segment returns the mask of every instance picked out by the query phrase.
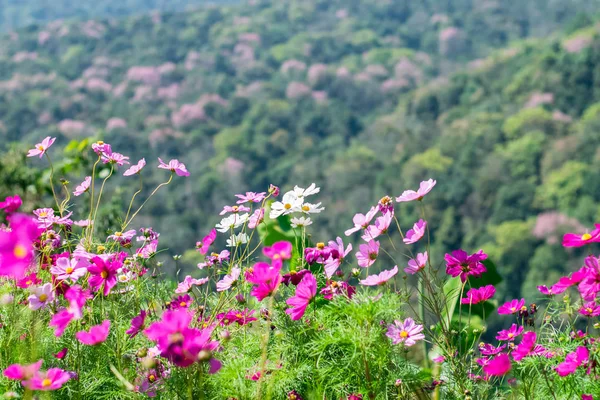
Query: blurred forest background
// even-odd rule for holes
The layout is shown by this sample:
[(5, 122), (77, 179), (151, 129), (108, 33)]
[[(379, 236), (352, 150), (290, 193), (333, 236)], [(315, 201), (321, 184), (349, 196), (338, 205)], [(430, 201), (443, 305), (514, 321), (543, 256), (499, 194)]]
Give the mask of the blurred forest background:
[[(46, 164), (36, 158), (25, 159), (26, 150), (47, 135), (59, 137), (51, 153), (61, 176), (72, 177), (73, 188), (88, 172), (96, 156), (84, 147), (101, 138), (135, 161), (144, 156), (151, 166), (144, 171), (146, 194), (166, 178), (165, 171), (155, 170), (156, 157), (181, 159), (189, 168), (191, 177), (178, 179), (151, 202), (138, 223), (155, 227), (171, 254), (185, 254), (181, 262), (190, 269), (197, 261), (193, 246), (218, 220), (223, 205), (234, 203), (233, 193), (265, 190), (270, 182), (285, 188), (317, 182), (326, 212), (315, 217), (313, 241), (328, 241), (350, 227), (353, 213), (364, 212), (385, 194), (398, 196), (405, 188), (416, 188), (421, 179), (436, 178), (439, 184), (427, 199), (427, 216), (433, 230), (432, 243), (441, 264), (441, 252), (462, 248), (471, 251), (485, 248), (504, 278), (499, 291), (501, 298), (535, 293), (534, 284), (553, 283), (559, 276), (575, 268), (559, 241), (563, 231), (582, 231), (600, 221), (600, 26), (596, 17), (600, 0), (261, 0), (247, 1), (71, 0), (0, 0), (0, 196), (21, 194), (29, 208), (49, 205)], [(103, 210), (105, 229), (110, 229), (122, 204), (127, 204), (135, 188), (133, 182), (121, 178), (113, 183), (111, 204)], [(419, 217), (419, 210), (403, 205), (399, 214), (405, 229)], [(85, 200), (75, 200), (84, 210)]]

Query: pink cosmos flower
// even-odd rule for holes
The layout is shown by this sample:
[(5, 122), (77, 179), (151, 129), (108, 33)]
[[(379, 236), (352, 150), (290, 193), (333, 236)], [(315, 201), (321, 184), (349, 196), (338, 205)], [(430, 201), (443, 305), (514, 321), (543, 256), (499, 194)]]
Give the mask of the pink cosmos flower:
[(379, 252), (380, 242), (371, 240), (366, 244), (361, 244), (359, 247), (359, 251), (355, 255), (359, 266), (365, 268), (370, 266), (376, 261)]
[(423, 329), (423, 325), (417, 325), (412, 318), (407, 318), (402, 322), (395, 320), (394, 324), (390, 324), (385, 335), (391, 339), (393, 344), (398, 344), (402, 343), (406, 346), (409, 347), (417, 343), (416, 342), (425, 338), (424, 334), (422, 334)]
[(241, 194), (234, 195), (240, 199), (237, 202), (237, 204), (252, 203), (260, 203), (265, 198), (266, 194), (265, 192), (258, 193), (252, 192), (246, 192), (245, 195)]
[(41, 159), (46, 152), (52, 145), (55, 142), (56, 138), (52, 138), (48, 135), (42, 142), (35, 145), (35, 148), (28, 151), (27, 157), (32, 157), (38, 155), (39, 155)]
[(129, 329), (125, 332), (128, 335), (132, 338), (136, 336), (138, 334), (145, 329), (145, 321), (147, 314), (146, 310), (141, 310), (140, 313), (131, 320), (131, 325)]
[(362, 285), (367, 286), (378, 286), (383, 285), (392, 278), (398, 273), (398, 268), (396, 265), (393, 269), (389, 270), (385, 270), (381, 272), (377, 275), (370, 275), (365, 279), (358, 282)]
[(272, 266), (263, 262), (258, 262), (251, 268), (246, 271), (246, 279), (247, 281), (256, 285), (252, 288), (251, 293), (258, 301), (262, 301), (265, 298), (274, 294), (278, 288), (282, 280), (282, 277), (280, 273), (281, 264), (275, 264)]
[(477, 304), (488, 300), (494, 296), (496, 291), (495, 287), (492, 285), (487, 285), (477, 289), (475, 288), (470, 289), (467, 293), (465, 298), (461, 299), (461, 304)]
[(429, 180), (421, 182), (419, 188), (416, 192), (412, 190), (407, 190), (402, 193), (402, 195), (396, 198), (396, 202), (407, 202), (416, 200), (421, 201), (425, 195), (431, 191), (436, 184), (436, 180), (430, 179)]
[(407, 232), (403, 240), (405, 244), (413, 244), (419, 241), (424, 235), (426, 230), (427, 222), (421, 219), (414, 224), (412, 229)]
[(483, 253), (483, 249), (474, 254), (470, 255), (463, 250), (459, 249), (454, 251), (450, 254), (445, 254), (446, 268), (446, 273), (453, 277), (460, 276), (461, 281), (465, 282), (469, 276), (479, 277), (480, 276), (487, 271), (485, 267), (481, 262), (487, 258), (487, 254)]
[(136, 165), (133, 165), (129, 168), (123, 173), (123, 176), (130, 176), (132, 175), (139, 174), (146, 164), (145, 158), (141, 158)]
[(286, 285), (287, 287), (291, 283), (292, 285), (297, 286), (301, 281), (306, 274), (310, 273), (310, 270), (306, 269), (301, 269), (303, 270), (297, 271), (292, 270), (288, 273), (283, 275), (282, 279), (282, 283)]
[(190, 174), (187, 170), (185, 165), (177, 160), (178, 159), (171, 159), (167, 165), (162, 159), (158, 158), (160, 164), (159, 164), (158, 168), (162, 169), (166, 169), (177, 174), (179, 176), (184, 176), (186, 177), (190, 175)]
[(115, 164), (119, 166), (123, 166), (125, 164), (129, 164), (129, 157), (123, 155), (123, 154), (116, 152), (112, 152), (112, 148), (111, 150), (109, 146), (101, 155), (101, 159), (104, 164)]
[(29, 308), (33, 310), (37, 310), (41, 308), (45, 308), (46, 306), (54, 301), (55, 296), (52, 283), (47, 283), (42, 286), (40, 286), (33, 288), (32, 293), (28, 298)]
[(42, 280), (38, 278), (37, 274), (35, 272), (30, 274), (29, 274), (18, 280), (17, 281), (16, 283), (19, 288), (25, 289), (33, 285), (37, 285), (43, 282), (42, 281)]
[(597, 257), (589, 256), (585, 260), (585, 266), (571, 275), (570, 279), (570, 283), (575, 284), (579, 283), (578, 289), (583, 299), (587, 301), (594, 301), (597, 295), (600, 291), (600, 263)]
[(315, 278), (311, 273), (307, 273), (302, 279), (301, 281), (297, 286), (295, 296), (288, 298), (286, 302), (291, 308), (287, 309), (285, 313), (289, 314), (292, 320), (297, 320), (301, 319), (311, 301), (315, 298), (317, 289), (317, 283)]
[(348, 246), (344, 248), (344, 243), (340, 237), (337, 237), (335, 242), (329, 240), (328, 247), (332, 250), (327, 260), (325, 260), (324, 266), (324, 270), (327, 277), (329, 279), (334, 275), (343, 262), (345, 258), (352, 250), (352, 244), (348, 244)]
[(249, 207), (241, 205), (228, 206), (226, 205), (220, 213), (219, 215), (224, 215), (228, 213), (229, 213), (249, 212), (251, 210)]
[(482, 355), (489, 356), (496, 355), (502, 352), (506, 347), (506, 345), (504, 345), (497, 347), (492, 346), (494, 345), (489, 344), (485, 344), (481, 343), (479, 346), (479, 350)]
[(595, 224), (595, 228), (592, 232), (581, 235), (572, 233), (568, 233), (563, 236), (563, 240), (562, 245), (565, 247), (580, 247), (590, 243), (600, 242), (600, 224)]
[(366, 215), (360, 214), (361, 213), (356, 214), (353, 218), (354, 227), (349, 229), (345, 231), (345, 236), (349, 236), (353, 233), (358, 231), (362, 229), (363, 230), (367, 229), (372, 219), (376, 214), (378, 210), (376, 207), (372, 207)]
[(229, 289), (236, 283), (238, 278), (239, 278), (241, 272), (241, 268), (235, 267), (231, 269), (231, 273), (224, 276), (223, 279), (218, 282), (217, 281), (216, 287), (218, 292), (225, 291)]
[(419, 271), (423, 269), (426, 265), (428, 261), (428, 254), (429, 253), (426, 252), (422, 253), (418, 253), (416, 257), (416, 259), (412, 259), (408, 261), (408, 267), (403, 270), (408, 274), (415, 274)]
[(356, 291), (355, 287), (350, 285), (344, 281), (339, 282), (335, 281), (330, 281), (328, 285), (320, 291), (324, 299), (328, 300), (332, 300), (335, 296), (344, 296), (351, 300)]
[(581, 400), (594, 400), (592, 395), (584, 394), (582, 394)]
[(15, 212), (19, 209), (22, 204), (22, 200), (19, 195), (13, 195), (15, 196), (10, 196), (6, 197), (4, 201), (0, 203), (0, 209), (4, 209), (7, 214), (11, 214)]
[(486, 375), (493, 376), (502, 376), (506, 374), (510, 371), (511, 367), (511, 363), (508, 354), (503, 353), (488, 361), (486, 365), (483, 366), (483, 371)]
[(577, 368), (584, 364), (587, 364), (589, 360), (589, 350), (583, 346), (579, 346), (575, 352), (569, 353), (566, 357), (565, 361), (561, 363), (555, 368), (559, 376), (563, 377), (571, 374), (575, 372)]
[(235, 310), (230, 310), (229, 312), (222, 314), (218, 314), (217, 318), (221, 323), (223, 325), (230, 325), (236, 322), (239, 326), (243, 326), (257, 320), (257, 318), (252, 316), (256, 310), (245, 309), (241, 311)]
[(598, 305), (595, 301), (591, 301), (586, 303), (578, 310), (580, 314), (585, 316), (592, 317), (599, 316), (600, 314), (600, 305)]
[(94, 291), (98, 291), (102, 286), (104, 296), (108, 296), (111, 290), (117, 284), (117, 272), (122, 266), (122, 261), (118, 258), (113, 257), (113, 260), (105, 260), (97, 256), (90, 259), (91, 263), (87, 271), (92, 275), (88, 280), (89, 285)]
[(376, 219), (374, 225), (369, 225), (362, 236), (363, 241), (368, 241), (376, 238), (383, 234), (387, 233), (392, 221), (394, 216), (393, 212), (387, 212), (381, 216)]
[(4, 376), (9, 379), (22, 381), (30, 379), (37, 374), (41, 367), (43, 360), (40, 360), (35, 363), (27, 365), (13, 364), (8, 366), (3, 372)]
[(275, 243), (271, 246), (267, 246), (263, 248), (263, 254), (270, 259), (275, 262), (280, 262), (284, 260), (290, 259), (292, 255), (292, 243), (285, 241), (280, 241)]
[(68, 352), (68, 348), (65, 347), (55, 354), (54, 353), (54, 357), (61, 360), (65, 358)]
[(152, 240), (136, 251), (136, 255), (142, 258), (148, 259), (152, 257), (156, 254), (158, 244), (158, 240)]
[(49, 327), (55, 327), (54, 334), (57, 337), (61, 337), (67, 327), (74, 318), (74, 315), (66, 309), (63, 309), (53, 315), (49, 323)]
[(73, 315), (75, 319), (81, 319), (82, 315), (83, 308), (87, 300), (93, 298), (89, 290), (83, 290), (80, 286), (76, 285), (67, 289), (64, 297), (69, 303), (67, 310)]
[(194, 279), (189, 275), (187, 275), (184, 279), (184, 281), (179, 283), (177, 289), (176, 287), (175, 293), (187, 293), (192, 287), (193, 286), (199, 286), (203, 285), (209, 281), (209, 278), (195, 279)]
[(77, 186), (74, 192), (72, 193), (76, 196), (79, 196), (88, 191), (91, 183), (91, 176), (87, 176), (81, 184)]
[(108, 240), (113, 240), (118, 242), (122, 245), (125, 245), (131, 243), (131, 241), (136, 234), (136, 229), (132, 229), (125, 232), (117, 231), (107, 237)]
[(519, 326), (515, 324), (512, 324), (510, 328), (507, 330), (500, 330), (496, 336), (496, 339), (502, 341), (512, 341), (514, 340), (523, 332), (524, 328), (523, 326)]
[(84, 276), (87, 272), (87, 267), (89, 266), (89, 262), (84, 259), (76, 259), (78, 258), (71, 259), (67, 257), (59, 257), (56, 261), (56, 265), (51, 266), (50, 271), (58, 279), (64, 281), (69, 280), (74, 283), (80, 278)]
[(518, 299), (514, 299), (510, 301), (505, 303), (501, 306), (498, 309), (498, 314), (503, 315), (515, 314), (519, 312), (523, 309), (525, 308), (526, 310), (525, 303), (525, 299), (517, 300)]
[(525, 357), (531, 354), (531, 353), (535, 348), (535, 344), (537, 336), (535, 332), (526, 332), (523, 337), (519, 345), (513, 350), (512, 354), (514, 361), (521, 361)]
[(33, 247), (34, 241), (38, 238), (40, 231), (35, 221), (31, 218), (22, 214), (14, 214), (10, 216), (11, 231), (0, 230), (0, 276), (6, 276), (17, 279), (23, 278), (33, 259)]
[(75, 334), (75, 336), (82, 344), (89, 345), (94, 345), (102, 343), (107, 339), (111, 325), (110, 320), (104, 320), (101, 325), (96, 325), (91, 327), (89, 331), (80, 331)]
[(109, 154), (113, 152), (112, 151), (111, 145), (102, 141), (98, 141), (98, 142), (92, 144), (92, 149), (97, 155), (102, 156), (102, 154), (107, 153)]
[(197, 242), (196, 245), (196, 249), (203, 255), (207, 253), (210, 246), (214, 241), (216, 239), (217, 233), (216, 229), (213, 228), (209, 233), (208, 235), (203, 238), (201, 242)]
[(263, 222), (265, 213), (265, 209), (264, 208), (260, 208), (256, 210), (255, 210), (248, 220), (248, 228), (250, 229), (254, 229)]

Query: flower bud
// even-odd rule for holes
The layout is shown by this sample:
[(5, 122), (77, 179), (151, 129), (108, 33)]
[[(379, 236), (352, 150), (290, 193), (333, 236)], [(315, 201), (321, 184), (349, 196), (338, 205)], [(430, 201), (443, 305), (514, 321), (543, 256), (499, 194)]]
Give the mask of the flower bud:
[(206, 350), (203, 350), (199, 352), (198, 357), (197, 356), (198, 361), (208, 361), (212, 358), (212, 354), (210, 351)]

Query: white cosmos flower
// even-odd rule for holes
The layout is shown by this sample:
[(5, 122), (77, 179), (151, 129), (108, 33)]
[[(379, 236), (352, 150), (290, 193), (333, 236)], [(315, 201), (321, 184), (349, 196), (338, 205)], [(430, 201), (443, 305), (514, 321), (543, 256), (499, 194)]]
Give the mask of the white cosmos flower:
[(306, 214), (319, 213), (324, 210), (324, 207), (319, 208), (321, 204), (321, 202), (320, 202), (316, 204), (308, 203), (304, 203), (301, 207), (301, 211)]
[(320, 192), (320, 188), (316, 187), (316, 183), (312, 183), (309, 187), (305, 189), (298, 186), (295, 186), (293, 191), (299, 199), (300, 198), (301, 198), (309, 196), (317, 193)]
[(228, 238), (227, 241), (227, 247), (234, 247), (238, 246), (242, 244), (246, 244), (248, 241), (248, 236), (247, 234), (242, 232), (237, 235), (232, 235), (229, 240)]
[(220, 223), (216, 224), (216, 228), (218, 231), (223, 233), (231, 230), (237, 228), (242, 225), (247, 221), (249, 217), (248, 213), (240, 215), (236, 214), (232, 214), (222, 219)]
[(284, 194), (281, 202), (274, 202), (271, 207), (271, 210), (269, 215), (272, 220), (282, 215), (286, 215), (290, 213), (300, 211), (303, 202), (303, 198), (298, 198), (295, 192), (291, 191)]
[(311, 221), (310, 217), (306, 217), (300, 216), (302, 217), (295, 217), (291, 219), (291, 225), (293, 228), (304, 227), (308, 226), (312, 224), (312, 219)]

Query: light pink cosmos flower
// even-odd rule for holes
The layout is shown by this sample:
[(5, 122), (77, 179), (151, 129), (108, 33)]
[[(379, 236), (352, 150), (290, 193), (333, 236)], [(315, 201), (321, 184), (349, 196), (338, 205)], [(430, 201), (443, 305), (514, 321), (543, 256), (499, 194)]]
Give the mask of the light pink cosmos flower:
[(52, 368), (44, 373), (37, 373), (30, 379), (22, 382), (23, 386), (30, 390), (41, 391), (59, 390), (66, 382), (70, 380), (72, 376), (71, 373), (65, 371), (59, 368)]
[(376, 261), (379, 252), (380, 242), (371, 240), (366, 244), (361, 244), (359, 247), (359, 251), (355, 254), (359, 266), (365, 268), (370, 266)]
[(387, 233), (393, 219), (394, 213), (392, 212), (388, 212), (377, 218), (374, 224), (367, 227), (367, 228), (362, 236), (363, 241), (368, 241), (374, 239), (383, 234)]
[(89, 331), (80, 331), (75, 334), (75, 336), (82, 344), (89, 345), (96, 345), (102, 343), (107, 339), (111, 325), (110, 320), (104, 320), (101, 325), (96, 325), (91, 327)]
[(48, 136), (40, 143), (36, 144), (34, 149), (30, 149), (28, 152), (27, 157), (32, 157), (38, 155), (39, 155), (41, 159), (46, 152), (52, 145), (55, 142), (56, 138), (52, 138)]
[(112, 150), (111, 145), (102, 141), (98, 141), (98, 142), (92, 144), (92, 149), (98, 156), (102, 156), (104, 153), (108, 154), (112, 153)]
[(130, 176), (135, 174), (139, 174), (146, 164), (145, 158), (141, 158), (136, 165), (133, 165), (129, 168), (123, 173), (123, 176)]
[(499, 331), (497, 335), (496, 334), (496, 339), (502, 341), (512, 341), (516, 339), (523, 332), (524, 328), (523, 326), (517, 326), (519, 325), (513, 323), (509, 329)]
[(324, 270), (327, 277), (329, 279), (334, 275), (343, 262), (345, 258), (352, 250), (352, 244), (348, 244), (348, 246), (344, 249), (344, 244), (341, 238), (337, 237), (335, 242), (329, 240), (328, 247), (332, 250), (329, 257), (325, 261), (324, 266)]
[(421, 219), (414, 224), (412, 229), (407, 232), (403, 240), (405, 244), (413, 244), (419, 241), (424, 235), (426, 230), (427, 222)]
[(385, 335), (391, 339), (393, 344), (398, 344), (402, 343), (408, 347), (413, 346), (416, 342), (425, 338), (424, 334), (422, 334), (423, 329), (423, 325), (417, 325), (412, 318), (406, 318), (403, 322), (396, 320), (394, 324), (390, 324)]
[(186, 177), (190, 175), (190, 174), (187, 170), (185, 164), (181, 163), (176, 159), (171, 159), (167, 165), (162, 159), (158, 158), (160, 164), (159, 164), (158, 168), (163, 169), (170, 170), (170, 171), (175, 173), (179, 176), (183, 176)]
[(116, 152), (112, 152), (112, 150), (102, 153), (101, 158), (101, 159), (104, 164), (115, 164), (119, 166), (123, 166), (125, 164), (130, 164), (129, 159), (129, 157), (123, 155), (123, 154)]
[(55, 296), (52, 283), (47, 283), (42, 286), (34, 287), (36, 288), (31, 289), (32, 293), (28, 298), (29, 308), (33, 310), (37, 310), (41, 308), (45, 308), (48, 304), (54, 301)]
[(288, 298), (286, 302), (291, 308), (287, 309), (285, 313), (289, 314), (292, 320), (297, 320), (301, 319), (310, 303), (316, 297), (317, 285), (316, 278), (310, 273), (305, 274), (301, 281), (297, 286), (295, 296)]
[(239, 277), (241, 272), (241, 268), (236, 267), (232, 268), (231, 273), (224, 276), (222, 280), (221, 280), (216, 284), (216, 288), (218, 292), (225, 291), (229, 289), (235, 284)]
[(503, 353), (488, 361), (483, 367), (483, 371), (486, 375), (493, 376), (502, 376), (508, 373), (512, 367), (508, 354)]
[(252, 192), (246, 192), (245, 195), (239, 194), (234, 195), (240, 199), (237, 202), (237, 204), (243, 204), (248, 202), (251, 203), (260, 203), (265, 198), (266, 194), (265, 192), (258, 193)]
[(249, 212), (251, 209), (249, 207), (241, 205), (228, 206), (226, 205), (220, 213), (219, 215), (225, 215), (226, 213), (230, 213)]
[(376, 275), (369, 275), (365, 280), (360, 280), (359, 284), (366, 286), (378, 286), (383, 285), (392, 278), (398, 273), (398, 268), (396, 265), (393, 269), (389, 270), (385, 270)]
[(408, 190), (404, 191), (401, 196), (397, 197), (396, 200), (398, 202), (407, 202), (416, 200), (421, 201), (425, 195), (431, 191), (436, 184), (436, 180), (430, 179), (429, 180), (421, 182), (418, 191)]
[(107, 237), (108, 240), (112, 240), (116, 241), (120, 243), (127, 243), (131, 241), (136, 234), (136, 230), (132, 229), (125, 232), (121, 232), (119, 231), (115, 232)]
[(74, 192), (72, 193), (76, 196), (79, 196), (88, 191), (91, 183), (91, 176), (87, 176), (81, 184), (77, 186)]
[(260, 208), (256, 210), (255, 210), (248, 220), (248, 228), (250, 229), (254, 229), (263, 222), (265, 213), (265, 208)]
[(363, 230), (367, 229), (371, 221), (378, 211), (377, 207), (372, 207), (366, 215), (360, 213), (356, 214), (353, 218), (354, 227), (349, 229), (345, 231), (345, 235), (348, 236), (362, 229)]
[(84, 276), (87, 272), (87, 267), (89, 266), (89, 262), (84, 259), (79, 259), (77, 258), (71, 259), (67, 257), (61, 257), (56, 260), (56, 265), (51, 266), (50, 271), (58, 279), (64, 281), (69, 280), (74, 283), (80, 278)]
[(565, 247), (580, 247), (590, 243), (600, 242), (600, 224), (595, 224), (595, 229), (590, 232), (581, 235), (572, 233), (568, 233), (563, 236), (563, 240), (562, 245)]
[(214, 241), (216, 239), (217, 233), (216, 229), (213, 228), (209, 233), (209, 234), (202, 239), (203, 240), (196, 243), (196, 248), (200, 253), (201, 254), (205, 255), (207, 253), (210, 246)]
[(426, 252), (422, 253), (418, 253), (416, 257), (416, 259), (412, 259), (408, 261), (408, 267), (404, 269), (405, 272), (412, 275), (415, 274), (421, 270), (425, 267), (428, 261), (428, 254), (429, 253)]
[(583, 346), (579, 346), (574, 353), (573, 351), (567, 355), (565, 361), (559, 364), (556, 368), (558, 375), (562, 377), (567, 376), (575, 372), (577, 368), (584, 364), (587, 364), (589, 360), (589, 350)]
[(480, 288), (472, 288), (467, 292), (466, 297), (461, 299), (461, 304), (470, 304), (474, 305), (488, 300), (494, 296), (496, 291), (495, 287), (492, 285), (487, 285)]
[(194, 279), (189, 275), (187, 275), (182, 282), (179, 283), (177, 289), (176, 287), (175, 293), (187, 293), (192, 287), (193, 286), (200, 286), (206, 284), (209, 280), (209, 278), (195, 279)]
[(525, 299), (517, 300), (518, 299), (514, 299), (510, 301), (505, 303), (497, 309), (498, 313), (498, 314), (503, 315), (515, 314), (523, 310), (524, 308), (526, 311), (525, 303)]

